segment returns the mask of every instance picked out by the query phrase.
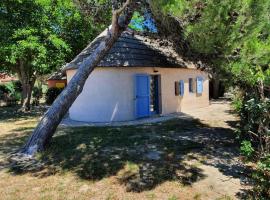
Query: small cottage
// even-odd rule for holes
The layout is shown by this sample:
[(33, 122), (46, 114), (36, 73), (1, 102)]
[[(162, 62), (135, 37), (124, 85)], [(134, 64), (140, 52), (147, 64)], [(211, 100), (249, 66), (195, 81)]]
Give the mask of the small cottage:
[[(184, 59), (175, 52), (170, 42), (128, 31), (125, 31), (97, 67), (88, 78), (82, 92), (74, 102), (69, 111), (70, 118), (77, 121), (94, 122), (108, 122), (134, 120), (139, 118), (170, 114), (171, 113), (184, 112), (190, 109), (194, 109), (207, 106), (209, 105), (209, 83), (208, 74), (200, 69), (193, 63)], [(99, 43), (99, 39), (103, 36), (105, 32), (103, 32), (72, 61), (64, 67), (67, 77), (67, 82), (70, 81), (81, 63), (93, 50)]]

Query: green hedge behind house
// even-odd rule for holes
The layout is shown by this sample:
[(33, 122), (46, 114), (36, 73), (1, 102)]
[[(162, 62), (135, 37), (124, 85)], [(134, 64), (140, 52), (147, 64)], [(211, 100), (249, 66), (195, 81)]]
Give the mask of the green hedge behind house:
[(62, 92), (63, 88), (59, 88), (54, 87), (50, 88), (47, 90), (45, 97), (46, 103), (46, 104), (51, 105), (61, 92)]

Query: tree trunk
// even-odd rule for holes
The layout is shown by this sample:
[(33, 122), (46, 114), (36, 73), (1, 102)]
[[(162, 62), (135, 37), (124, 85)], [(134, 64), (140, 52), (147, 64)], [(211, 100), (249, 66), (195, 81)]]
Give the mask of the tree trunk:
[(220, 83), (219, 79), (213, 79), (213, 97), (214, 99), (218, 99), (219, 97), (219, 93)]
[(214, 75), (212, 81), (213, 85), (213, 89), (212, 87), (213, 91), (213, 97), (214, 99), (218, 99), (220, 95), (220, 81), (219, 77), (215, 76)]
[(29, 111), (30, 109), (32, 93), (35, 82), (35, 80), (30, 80), (32, 81), (21, 81), (22, 83), (22, 91), (21, 106), (21, 110), (24, 111)]
[(32, 77), (34, 77), (33, 74), (32, 74), (28, 72), (27, 74), (27, 68), (26, 70), (25, 63), (21, 60), (20, 59), (19, 65), (19, 69), (17, 73), (20, 81), (22, 85), (21, 102), (21, 111), (29, 111), (30, 109), (31, 98), (32, 94), (32, 90), (35, 83), (35, 78)]
[[(45, 147), (48, 143), (52, 137), (57, 127), (66, 113), (77, 97), (81, 92), (88, 77), (100, 61), (111, 48), (118, 38), (128, 25), (131, 19), (135, 6), (135, 2), (131, 0), (127, 0), (123, 6), (119, 9), (113, 11), (112, 24), (108, 30), (107, 34), (103, 38), (99, 45), (90, 56), (85, 59), (79, 67), (76, 73), (67, 86), (44, 115), (32, 134), (23, 148), (21, 152), (28, 155), (34, 155), (36, 152), (43, 151)], [(120, 14), (124, 12), (124, 14)]]

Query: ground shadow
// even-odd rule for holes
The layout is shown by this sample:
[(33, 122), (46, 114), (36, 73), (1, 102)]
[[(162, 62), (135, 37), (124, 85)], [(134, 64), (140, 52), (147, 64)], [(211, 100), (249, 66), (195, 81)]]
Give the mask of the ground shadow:
[[(183, 139), (177, 139), (173, 136), (178, 133), (179, 121), (177, 120), (167, 122), (155, 125), (149, 125), (125, 127), (107, 128), (80, 128), (60, 130), (54, 139), (50, 148), (43, 156), (47, 163), (55, 168), (59, 167), (63, 170), (72, 170), (79, 176), (84, 179), (97, 180), (114, 175), (117, 175), (120, 184), (126, 185), (127, 191), (134, 191), (138, 192), (151, 189), (163, 182), (170, 180), (176, 180), (185, 185), (189, 185), (205, 177), (200, 169), (194, 166), (188, 166), (182, 163), (184, 155), (195, 149), (203, 148), (203, 144)], [(188, 130), (197, 126), (201, 126), (200, 122), (193, 120), (188, 123), (182, 122), (181, 131)]]
[(42, 105), (43, 106), (38, 106), (32, 107), (30, 111), (26, 112), (19, 111), (20, 107), (20, 106), (16, 105), (18, 106), (6, 107), (0, 107), (0, 122), (11, 122), (21, 120), (26, 120), (31, 119), (34, 117), (38, 117), (42, 115), (47, 109), (46, 106)]
[[(203, 124), (200, 121), (187, 116), (186, 118), (176, 119), (161, 123), (151, 124), (146, 124), (138, 126), (106, 127), (59, 128), (55, 135), (47, 151), (38, 156), (38, 160), (31, 164), (30, 162), (23, 163), (10, 163), (8, 167), (9, 171), (13, 174), (29, 173), (40, 178), (67, 171), (74, 173), (82, 179), (94, 181), (102, 179), (106, 177), (117, 176), (119, 183), (125, 185), (127, 191), (139, 192), (154, 189), (157, 185), (167, 181), (176, 181), (184, 185), (190, 185), (206, 177), (205, 176), (202, 169), (195, 165), (186, 163), (186, 159), (198, 159), (196, 158), (189, 158), (191, 153), (197, 153), (201, 155), (210, 157), (211, 162), (205, 161), (205, 164), (215, 166), (226, 175), (238, 178), (239, 174), (236, 170), (239, 165), (233, 162), (230, 165), (230, 160), (237, 156), (237, 151), (235, 148), (234, 134), (232, 129), (218, 128), (209, 127)], [(17, 136), (9, 135), (1, 137), (1, 146), (0, 151), (7, 155), (20, 146), (31, 132), (32, 128), (27, 128), (15, 131), (23, 133)]]
[[(80, 178), (90, 180), (99, 180), (116, 174), (120, 184), (126, 185), (127, 191), (136, 191), (138, 192), (153, 189), (156, 185), (169, 180), (175, 180), (185, 185), (190, 185), (204, 177), (202, 170), (195, 166), (189, 166), (182, 163), (184, 156), (195, 149), (205, 148), (202, 144), (188, 140), (174, 137), (181, 131), (186, 131), (203, 126), (196, 120), (181, 121), (177, 120), (172, 120), (167, 122), (153, 125), (149, 125), (120, 127), (98, 127), (59, 129), (53, 139), (48, 150), (39, 156), (40, 162), (44, 163), (43, 168), (39, 167), (35, 168), (27, 162), (26, 165), (12, 163), (9, 167), (10, 172), (14, 174), (31, 173), (35, 176), (43, 177), (64, 171), (71, 171), (77, 174)], [(1, 149), (2, 153), (7, 153), (25, 140), (25, 136), (30, 133), (28, 129), (20, 131), (24, 131), (26, 135), (18, 139), (9, 136), (6, 138), (1, 138), (10, 149)]]

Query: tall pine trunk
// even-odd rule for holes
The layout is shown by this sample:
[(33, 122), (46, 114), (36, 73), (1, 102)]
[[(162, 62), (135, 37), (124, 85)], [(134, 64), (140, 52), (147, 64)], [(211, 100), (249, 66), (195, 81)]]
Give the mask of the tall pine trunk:
[(33, 155), (37, 152), (43, 151), (46, 146), (51, 139), (57, 127), (68, 110), (78, 96), (81, 92), (88, 77), (101, 60), (111, 48), (118, 38), (128, 25), (131, 19), (135, 5), (134, 1), (130, 0), (127, 0), (125, 4), (119, 9), (113, 11), (112, 24), (103, 38), (99, 45), (90, 56), (85, 59), (79, 67), (76, 73), (71, 80), (67, 86), (44, 115), (25, 145), (22, 150), (22, 154)]

